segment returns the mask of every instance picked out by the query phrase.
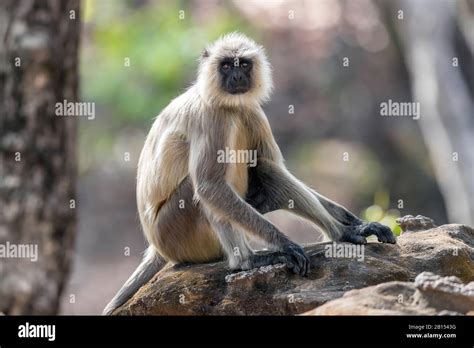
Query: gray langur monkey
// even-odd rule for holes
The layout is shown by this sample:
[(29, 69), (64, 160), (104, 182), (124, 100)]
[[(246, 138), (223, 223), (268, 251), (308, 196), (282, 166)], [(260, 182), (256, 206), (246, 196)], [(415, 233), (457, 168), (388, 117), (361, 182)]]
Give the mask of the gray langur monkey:
[[(230, 268), (244, 270), (270, 264), (283, 263), (296, 274), (306, 275), (310, 267), (310, 261), (300, 246), (290, 240), (262, 214), (283, 208), (318, 225), (332, 240), (364, 244), (368, 235), (376, 235), (380, 242), (396, 243), (395, 238), (390, 229), (378, 223), (365, 222), (344, 208), (319, 194), (294, 177), (285, 167), (282, 155), (276, 143), (261, 104), (268, 99), (272, 88), (271, 69), (263, 48), (242, 34), (232, 33), (222, 37), (206, 48), (201, 58), (196, 82), (184, 93), (172, 101), (156, 119), (148, 135), (139, 160), (137, 180), (137, 200), (140, 219), (149, 246), (140, 265), (104, 310), (104, 314), (110, 314), (126, 301), (167, 263), (204, 263), (225, 258)], [(219, 152), (224, 151), (254, 151), (257, 155), (256, 166), (250, 166), (244, 161), (219, 161)], [(257, 253), (251, 249), (247, 241), (248, 236), (256, 237), (267, 244), (271, 252)], [(292, 209), (287, 208), (290, 200), (294, 203)]]

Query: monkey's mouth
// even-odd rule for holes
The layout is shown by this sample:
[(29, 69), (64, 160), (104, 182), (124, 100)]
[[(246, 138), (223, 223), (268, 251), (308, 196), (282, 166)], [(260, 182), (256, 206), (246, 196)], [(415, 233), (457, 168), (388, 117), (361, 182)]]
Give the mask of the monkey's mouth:
[(231, 94), (243, 94), (247, 92), (250, 88), (247, 86), (243, 86), (237, 86), (228, 88), (228, 92)]

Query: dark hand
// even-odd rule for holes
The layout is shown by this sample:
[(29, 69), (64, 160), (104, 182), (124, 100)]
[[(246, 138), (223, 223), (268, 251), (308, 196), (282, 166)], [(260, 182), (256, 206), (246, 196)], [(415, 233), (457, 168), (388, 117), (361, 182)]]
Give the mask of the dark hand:
[(310, 266), (310, 260), (306, 255), (303, 249), (296, 243), (290, 242), (282, 250), (282, 251), (286, 257), (286, 264), (294, 273), (302, 276), (306, 276), (309, 270)]

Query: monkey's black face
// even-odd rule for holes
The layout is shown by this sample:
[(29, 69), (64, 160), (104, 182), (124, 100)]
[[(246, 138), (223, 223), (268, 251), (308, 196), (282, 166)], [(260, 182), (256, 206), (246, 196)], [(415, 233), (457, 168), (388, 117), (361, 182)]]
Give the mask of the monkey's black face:
[(227, 92), (231, 94), (242, 94), (247, 92), (251, 87), (252, 79), (251, 81), (252, 62), (251, 60), (242, 58), (227, 58), (222, 60), (219, 66), (219, 71), (221, 78), (222, 88)]

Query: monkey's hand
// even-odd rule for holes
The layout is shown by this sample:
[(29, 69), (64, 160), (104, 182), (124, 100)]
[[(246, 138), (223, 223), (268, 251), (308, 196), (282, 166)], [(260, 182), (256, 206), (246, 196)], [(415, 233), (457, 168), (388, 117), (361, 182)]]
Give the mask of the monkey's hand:
[(390, 228), (381, 224), (377, 222), (363, 222), (357, 225), (347, 226), (341, 239), (341, 241), (354, 243), (355, 244), (366, 244), (367, 242), (366, 237), (372, 235), (376, 235), (379, 242), (385, 243), (396, 244), (396, 239)]
[(265, 253), (257, 252), (256, 254), (252, 255), (246, 267), (240, 267), (244, 270), (277, 264), (284, 264), (294, 273), (302, 276), (306, 276), (310, 268), (310, 261), (300, 246), (292, 242), (288, 246), (284, 248), (284, 251), (270, 252), (272, 253), (264, 252)]
[(304, 251), (297, 243), (290, 242), (282, 248), (283, 256), (286, 260), (285, 263), (289, 269), (291, 269), (295, 274), (299, 274), (302, 276), (306, 276), (309, 270), (310, 266), (310, 260), (306, 255)]

